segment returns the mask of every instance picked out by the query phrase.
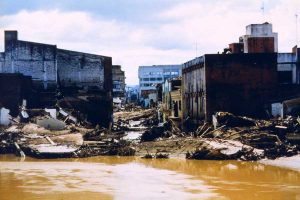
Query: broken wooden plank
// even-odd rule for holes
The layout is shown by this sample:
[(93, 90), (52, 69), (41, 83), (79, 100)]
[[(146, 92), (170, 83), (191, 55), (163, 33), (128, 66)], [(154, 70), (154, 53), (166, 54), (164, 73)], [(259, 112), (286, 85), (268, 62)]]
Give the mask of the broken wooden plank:
[(200, 125), (196, 131), (197, 135), (201, 134), (205, 127), (206, 127), (207, 123), (206, 121), (200, 128)]
[(203, 132), (199, 137), (201, 138), (211, 130), (211, 127), (209, 127), (206, 129), (207, 130)]
[(14, 142), (14, 146), (15, 146), (18, 153), (17, 155), (19, 155), (21, 157), (25, 157), (25, 154), (21, 149), (17, 142)]
[(50, 140), (52, 139), (48, 136), (45, 137), (50, 144), (55, 145), (56, 145), (55, 141), (54, 143), (53, 140)]

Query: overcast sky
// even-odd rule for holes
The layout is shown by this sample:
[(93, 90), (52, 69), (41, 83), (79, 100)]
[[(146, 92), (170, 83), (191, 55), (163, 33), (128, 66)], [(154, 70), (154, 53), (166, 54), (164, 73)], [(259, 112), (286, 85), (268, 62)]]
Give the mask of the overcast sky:
[[(112, 57), (114, 64), (120, 64), (125, 71), (126, 77), (126, 83), (130, 85), (138, 83), (137, 68), (141, 65), (170, 64), (181, 64), (200, 55), (208, 53), (216, 53), (220, 51), (230, 43), (238, 41), (239, 36), (245, 34), (245, 26), (252, 23), (262, 23), (267, 21), (273, 24), (273, 31), (279, 33), (279, 52), (290, 52), (292, 47), (296, 44), (296, 18), (294, 14), (298, 13), (298, 34), (300, 30), (300, 0), (263, 0), (241, 0), (0, 0), (0, 37), (3, 37), (3, 30), (9, 30), (14, 29), (19, 31), (19, 39), (24, 40), (54, 44), (61, 48), (98, 54)], [(1, 52), (3, 50), (3, 39), (0, 43)], [(264, 3), (264, 15), (261, 8)], [(298, 38), (300, 42), (300, 33)]]

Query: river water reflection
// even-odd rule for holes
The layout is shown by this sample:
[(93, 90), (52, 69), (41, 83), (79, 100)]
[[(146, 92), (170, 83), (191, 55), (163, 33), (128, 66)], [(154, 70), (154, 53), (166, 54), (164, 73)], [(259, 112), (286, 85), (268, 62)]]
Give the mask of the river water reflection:
[(22, 199), (26, 200), (39, 199), (47, 200), (54, 199), (64, 200), (87, 199), (163, 199), (240, 199), (244, 200), (251, 199), (300, 199), (300, 173), (295, 171), (269, 166), (254, 162), (222, 161), (199, 161), (168, 159), (169, 160), (149, 160), (133, 157), (97, 157), (81, 159), (70, 159), (38, 160), (26, 157), (25, 161), (21, 161), (16, 157), (8, 155), (2, 155), (0, 158), (0, 200), (13, 199)]

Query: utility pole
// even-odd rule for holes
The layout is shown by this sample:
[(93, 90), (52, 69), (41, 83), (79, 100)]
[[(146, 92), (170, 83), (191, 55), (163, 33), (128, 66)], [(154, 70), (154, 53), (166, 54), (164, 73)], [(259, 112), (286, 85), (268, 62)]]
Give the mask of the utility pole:
[(296, 22), (296, 44), (298, 47), (298, 14), (295, 14)]

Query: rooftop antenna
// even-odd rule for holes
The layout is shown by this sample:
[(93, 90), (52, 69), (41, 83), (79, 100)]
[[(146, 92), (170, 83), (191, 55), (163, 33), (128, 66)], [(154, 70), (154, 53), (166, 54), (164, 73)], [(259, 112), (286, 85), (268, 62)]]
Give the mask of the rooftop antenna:
[(265, 20), (265, 8), (264, 1), (262, 1), (261, 11), (262, 11), (263, 20)]
[(296, 12), (295, 16), (296, 20), (296, 44), (298, 47), (298, 15)]

